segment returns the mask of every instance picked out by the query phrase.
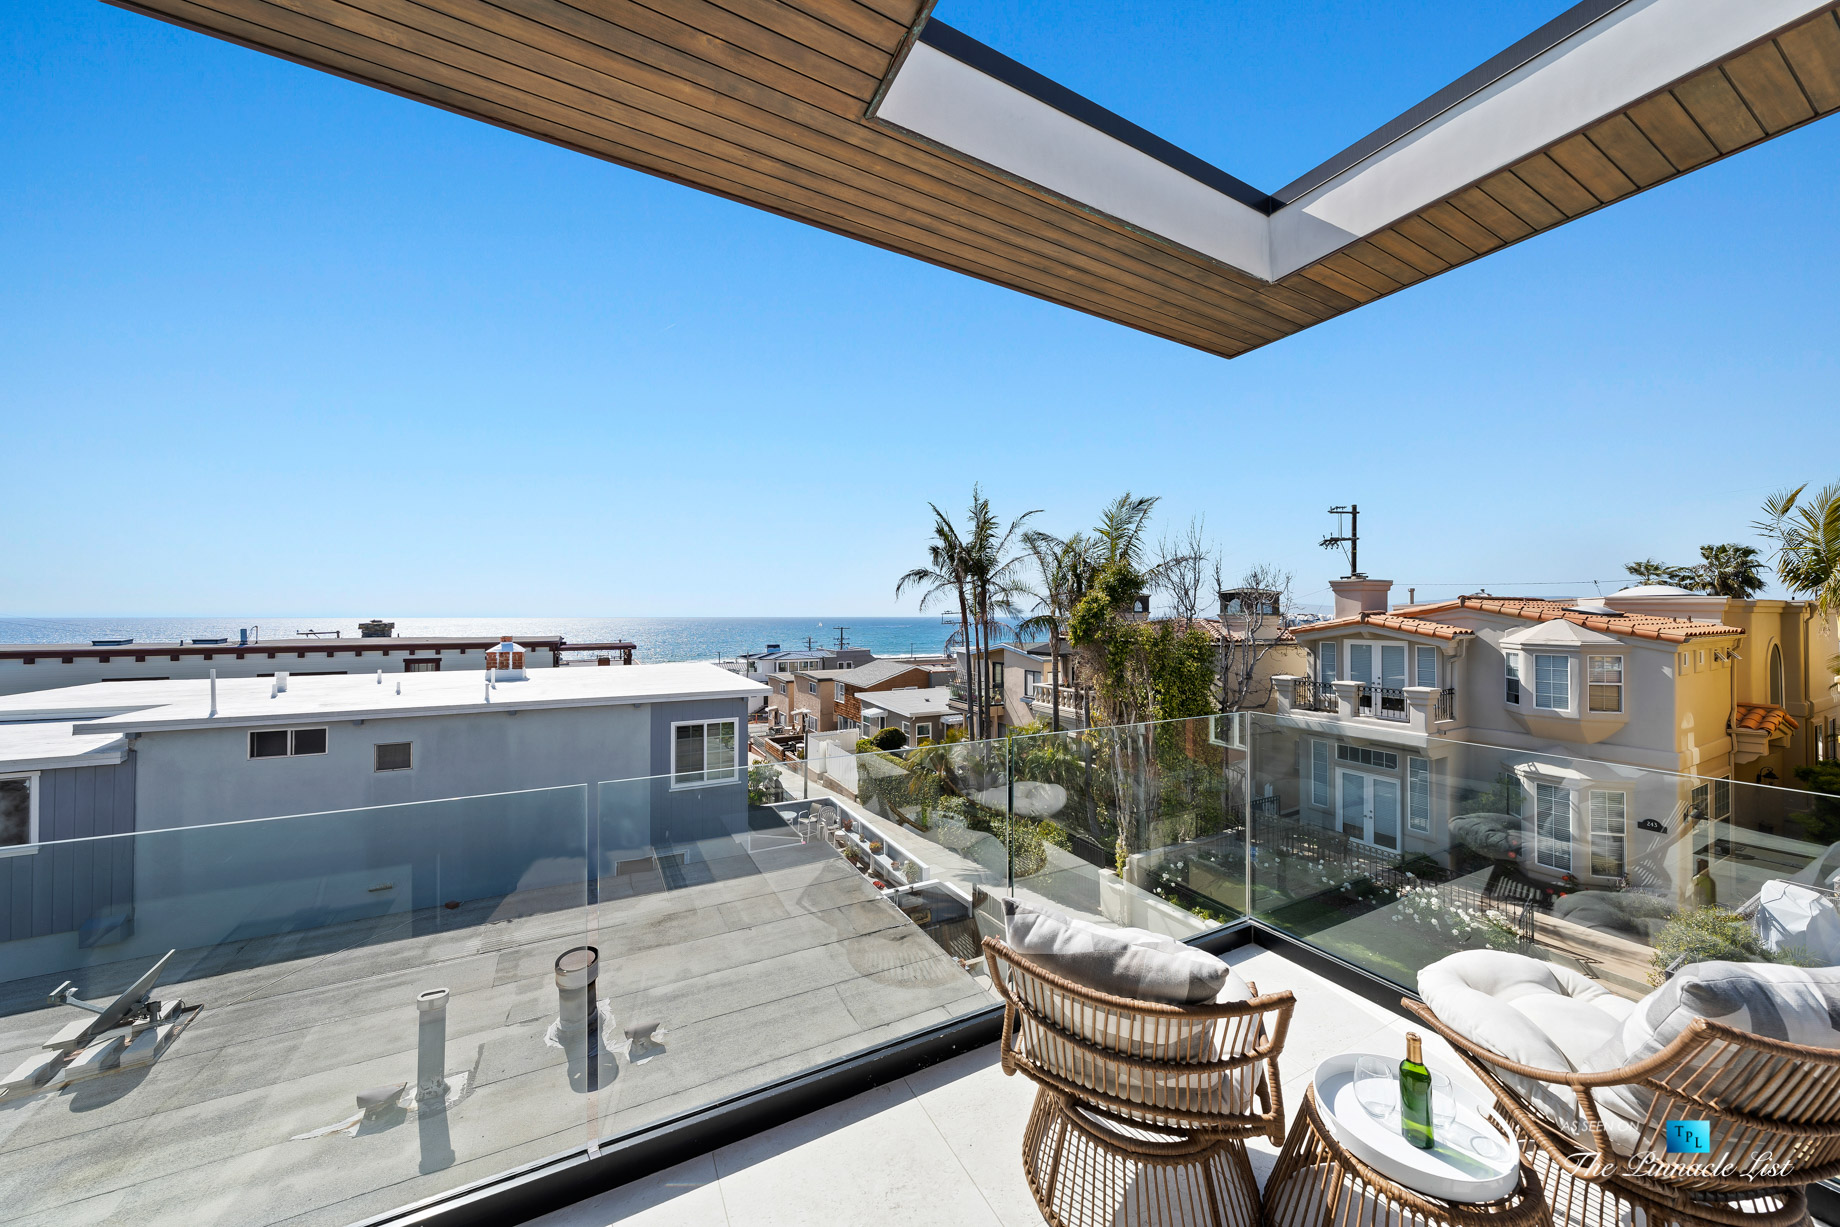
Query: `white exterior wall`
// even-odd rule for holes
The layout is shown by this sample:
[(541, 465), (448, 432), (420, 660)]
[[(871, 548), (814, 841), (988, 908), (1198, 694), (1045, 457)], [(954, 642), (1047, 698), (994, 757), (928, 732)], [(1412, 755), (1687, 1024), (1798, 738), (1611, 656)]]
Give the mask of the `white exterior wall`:
[[(336, 721), (321, 725), (305, 718), (273, 727), (327, 727), (327, 753), (275, 759), (248, 758), (249, 727), (148, 732), (130, 742), (137, 760), (137, 830), (147, 830), (640, 777), (652, 773), (650, 705), (619, 705), (546, 710)], [(415, 765), (408, 771), (375, 772), (375, 744), (412, 741)]]

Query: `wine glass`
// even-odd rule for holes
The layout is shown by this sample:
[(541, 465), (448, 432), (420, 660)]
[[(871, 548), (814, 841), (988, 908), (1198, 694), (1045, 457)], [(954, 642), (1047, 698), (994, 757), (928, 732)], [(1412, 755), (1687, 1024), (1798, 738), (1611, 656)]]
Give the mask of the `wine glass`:
[(1358, 1057), (1354, 1078), (1354, 1087), (1357, 1100), (1365, 1111), (1375, 1120), (1390, 1127), (1398, 1127), (1400, 1119), (1400, 1104), (1397, 1066), (1381, 1057), (1369, 1055)]

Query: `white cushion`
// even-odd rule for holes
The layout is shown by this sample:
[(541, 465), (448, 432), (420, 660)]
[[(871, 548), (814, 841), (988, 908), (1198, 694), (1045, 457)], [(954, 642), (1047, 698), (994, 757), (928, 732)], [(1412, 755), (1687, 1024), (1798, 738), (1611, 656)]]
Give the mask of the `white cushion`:
[[(1481, 1047), (1515, 1062), (1557, 1072), (1577, 1072), (1580, 1059), (1601, 1049), (1608, 1039), (1619, 1033), (1633, 1005), (1570, 969), (1509, 952), (1476, 950), (1456, 953), (1425, 967), (1418, 975), (1420, 995), (1442, 1022)], [(1496, 1075), (1563, 1129), (1573, 1132), (1584, 1128), (1574, 1095), (1568, 1088), (1497, 1071)]]
[(1810, 887), (1781, 879), (1765, 882), (1759, 893), (1752, 925), (1761, 944), (1770, 951), (1797, 950), (1814, 966), (1832, 966), (1840, 963), (1840, 916), (1831, 897)]

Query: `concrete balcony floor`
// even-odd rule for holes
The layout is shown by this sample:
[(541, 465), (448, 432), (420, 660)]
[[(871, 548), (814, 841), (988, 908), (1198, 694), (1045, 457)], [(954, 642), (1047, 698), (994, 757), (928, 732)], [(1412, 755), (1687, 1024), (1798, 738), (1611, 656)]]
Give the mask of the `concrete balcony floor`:
[[(1034, 1227), (1042, 1222), (1024, 1177), (1020, 1159), (1023, 1132), (1036, 1087), (1022, 1076), (1004, 1076), (994, 1044), (939, 1064), (841, 1103), (534, 1221), (546, 1227), (809, 1227), (862, 1224), (866, 1227)], [(1291, 990), (1298, 1000), (1280, 1067), (1287, 1120), (1293, 1117), (1316, 1064), (1327, 1056), (1354, 1050), (1403, 1055), (1408, 1024), (1402, 1017), (1304, 968), (1278, 952), (1247, 945), (1224, 956), (1262, 991)], [(1441, 1039), (1426, 1035), (1427, 1063), (1481, 1092)], [(1247, 1145), (1261, 1184), (1276, 1160), (1276, 1148), (1259, 1140)]]

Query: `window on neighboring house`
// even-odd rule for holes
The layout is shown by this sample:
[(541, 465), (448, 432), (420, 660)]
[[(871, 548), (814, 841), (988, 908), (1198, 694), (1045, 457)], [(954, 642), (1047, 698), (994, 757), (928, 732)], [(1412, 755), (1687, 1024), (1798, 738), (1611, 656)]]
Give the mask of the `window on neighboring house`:
[(1559, 784), (1536, 783), (1536, 861), (1543, 867), (1569, 873), (1572, 866), (1571, 798), (1568, 790)]
[(1355, 763), (1366, 766), (1378, 767), (1389, 771), (1398, 769), (1397, 755), (1391, 752), (1375, 750), (1371, 748), (1338, 744), (1336, 748), (1337, 758), (1341, 761)]
[(736, 720), (726, 720), (673, 723), (673, 788), (680, 788), (732, 782), (738, 777), (736, 753)]
[(1429, 759), (1408, 756), (1408, 798), (1407, 821), (1409, 830), (1420, 833), (1429, 833), (1431, 829), (1431, 772)]
[(249, 735), (249, 758), (274, 758), (327, 753), (328, 733), (326, 728), (291, 729), (252, 731)]
[(1729, 819), (1731, 812), (1731, 782), (1728, 778), (1712, 781), (1711, 792), (1711, 817), (1715, 820)]
[(808, 693), (814, 695), (818, 694), (818, 683), (814, 680), (807, 680), (807, 686)]
[(1535, 672), (1535, 709), (1562, 711), (1569, 709), (1569, 659), (1562, 655), (1536, 654), (1534, 658)]
[(441, 671), (442, 660), (438, 658), (415, 658), (403, 660), (404, 672), (426, 672)]
[(1318, 648), (1318, 676), (1319, 684), (1329, 688), (1338, 678), (1338, 644), (1334, 642), (1324, 642)]
[(1024, 671), (1024, 698), (1033, 698), (1041, 689), (1042, 672), (1038, 671)]
[(1318, 807), (1327, 808), (1330, 803), (1331, 773), (1328, 743), (1321, 741), (1311, 741), (1311, 752), (1312, 803)]
[(1438, 684), (1438, 650), (1434, 647), (1418, 645), (1415, 649), (1416, 686), (1435, 688)]
[(1769, 690), (1769, 703), (1778, 706), (1784, 706), (1786, 690), (1783, 657), (1780, 644), (1773, 644), (1770, 649), (1768, 682)]
[(834, 683), (834, 702), (842, 702), (845, 700), (845, 684), (840, 680)]
[(1372, 666), (1373, 645), (1368, 643), (1351, 643), (1349, 657), (1350, 679), (1371, 684), (1374, 680)]
[(930, 739), (932, 736), (932, 724), (929, 722), (921, 722), (915, 725), (915, 735), (917, 740), (924, 739)]
[(1619, 655), (1590, 655), (1587, 659), (1589, 681), (1588, 696), (1589, 711), (1619, 713), (1623, 711), (1624, 658)]
[(380, 743), (374, 747), (374, 771), (383, 772), (409, 770), (412, 766), (412, 743), (408, 742)]
[(1620, 877), (1625, 873), (1626, 855), (1626, 793), (1619, 791), (1592, 791), (1589, 795), (1591, 843), (1591, 873), (1603, 877)]
[(1708, 818), (1710, 811), (1710, 787), (1703, 784), (1694, 787), (1690, 793), (1690, 811), (1693, 816), (1700, 819)]
[(0, 849), (29, 847), (39, 842), (36, 797), (36, 775), (0, 776)]
[(1505, 782), (1504, 808), (1507, 814), (1517, 819), (1523, 818), (1524, 813), (1525, 788), (1518, 777), (1509, 777)]
[(1520, 653), (1512, 651), (1503, 652), (1505, 672), (1505, 700), (1508, 704), (1519, 705), (1521, 701)]

